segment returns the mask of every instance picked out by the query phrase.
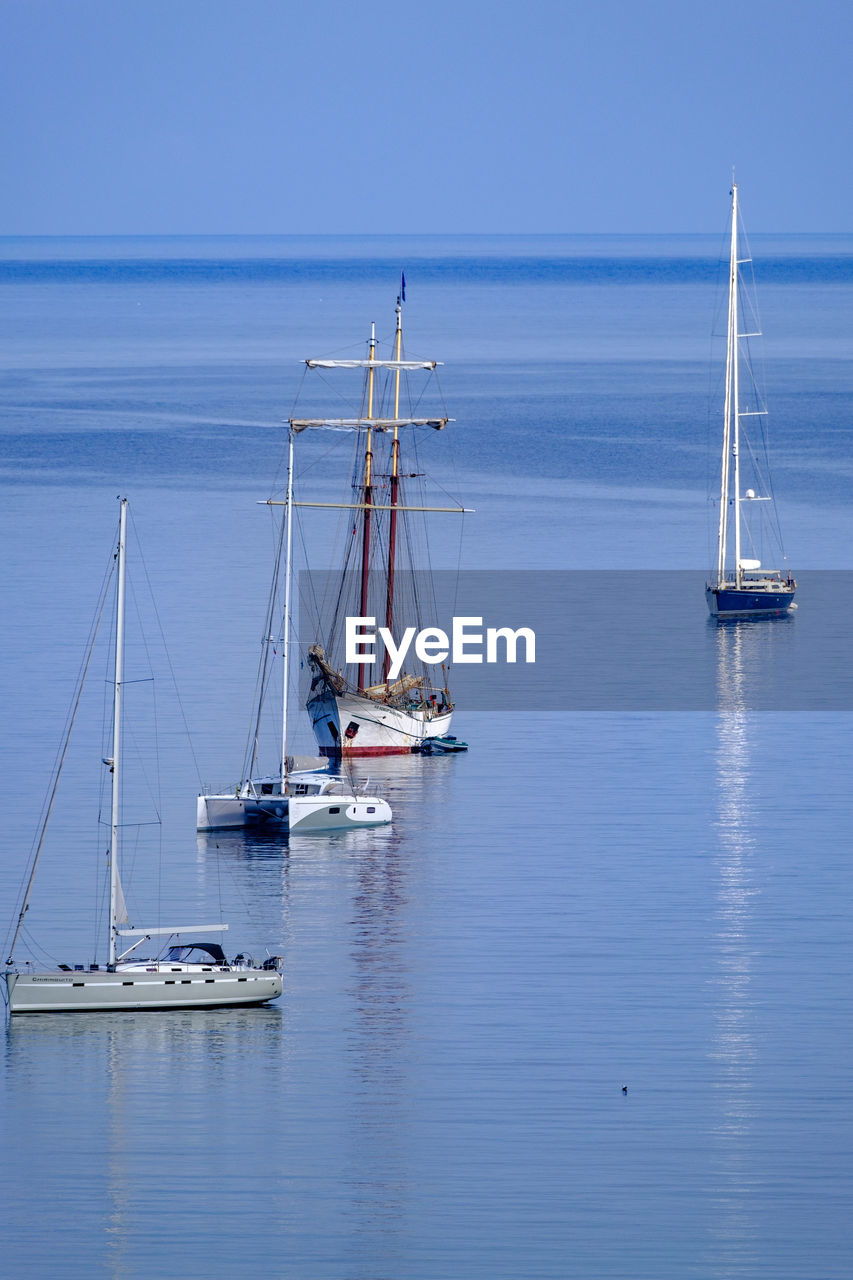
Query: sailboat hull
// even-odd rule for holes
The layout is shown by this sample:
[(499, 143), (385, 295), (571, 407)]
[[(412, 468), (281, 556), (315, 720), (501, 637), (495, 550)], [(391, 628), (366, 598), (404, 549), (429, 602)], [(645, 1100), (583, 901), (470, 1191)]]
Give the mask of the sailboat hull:
[(384, 825), (392, 821), (392, 811), (387, 802), (377, 797), (352, 795), (337, 797), (327, 795), (291, 797), (288, 822), (290, 830), (299, 832), (349, 830), (356, 828)]
[(441, 712), (417, 709), (409, 711), (393, 707), (373, 699), (352, 694), (337, 695), (327, 692), (307, 703), (319, 749), (325, 757), (365, 757), (404, 754), (419, 750), (426, 738), (442, 737), (448, 734), (452, 717), (451, 709)]
[[(387, 802), (377, 797), (351, 793), (341, 780), (322, 771), (290, 774), (291, 794), (282, 796), (279, 785), (277, 794), (247, 796), (228, 794), (198, 796), (197, 805), (197, 830), (204, 831), (267, 827), (301, 831), (323, 831), (384, 825), (392, 820), (392, 812)], [(269, 784), (259, 779), (259, 788)]]
[(721, 618), (756, 617), (779, 616), (787, 613), (793, 604), (795, 591), (786, 584), (770, 583), (769, 585), (750, 589), (738, 589), (734, 587), (706, 587), (706, 598), (711, 615)]
[(286, 823), (288, 806), (287, 799), (280, 796), (261, 799), (224, 794), (214, 795), (202, 795), (197, 798), (197, 827), (199, 831), (236, 829)]
[(158, 969), (149, 972), (136, 970), (130, 972), (109, 970), (35, 973), (6, 973), (10, 1014), (201, 1008), (254, 1005), (275, 999), (282, 994), (282, 978), (276, 971), (174, 972)]

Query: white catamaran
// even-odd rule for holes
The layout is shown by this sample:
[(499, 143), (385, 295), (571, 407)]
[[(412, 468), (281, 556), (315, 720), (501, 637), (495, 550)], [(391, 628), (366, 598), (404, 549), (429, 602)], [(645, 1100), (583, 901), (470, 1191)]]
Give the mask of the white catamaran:
[(327, 759), (288, 756), (288, 734), (292, 573), (293, 447), (293, 428), (289, 432), (287, 488), (284, 506), (284, 561), (285, 573), (282, 650), (281, 763), (277, 775), (256, 776), (260, 725), (268, 674), (281, 547), (276, 562), (265, 632), (257, 709), (244, 779), (232, 790), (200, 794), (197, 801), (197, 830), (236, 829), (247, 827), (277, 827), (302, 833), (362, 828), (388, 824), (392, 819), (392, 808), (383, 798), (356, 793), (344, 778), (329, 774)]
[[(390, 677), (390, 656), (385, 652), (381, 681), (368, 680), (364, 662), (353, 672), (335, 658), (334, 646), (341, 641), (339, 622), (344, 615), (379, 618), (389, 633), (405, 624), (400, 619), (405, 612), (398, 588), (398, 560), (402, 544), (409, 543), (408, 513), (450, 512), (462, 515), (467, 509), (460, 506), (430, 506), (407, 503), (403, 493), (403, 481), (418, 478), (419, 472), (405, 474), (402, 463), (401, 434), (406, 428), (444, 430), (451, 418), (406, 416), (401, 410), (401, 373), (436, 370), (437, 362), (403, 358), (402, 307), (405, 283), (396, 304), (396, 326), (392, 359), (380, 359), (373, 325), (366, 359), (310, 359), (305, 362), (309, 370), (362, 370), (361, 413), (353, 418), (290, 418), (291, 433), (319, 429), (357, 433), (361, 463), (353, 483), (354, 501), (347, 503), (294, 503), (299, 506), (352, 510), (353, 520), (337, 608), (325, 635), (307, 650), (313, 680), (307, 704), (320, 752), (329, 757), (379, 756), (419, 751), (431, 740), (447, 740), (454, 706), (446, 683), (433, 688), (430, 668), (424, 666)], [(409, 602), (417, 629), (422, 625), (417, 613), (418, 601)]]
[[(763, 504), (773, 505), (769, 491), (769, 467), (762, 470), (757, 449), (750, 446), (746, 431), (747, 419), (762, 421), (766, 414), (752, 371), (747, 342), (750, 338), (760, 336), (754, 305), (750, 316), (740, 268), (752, 259), (739, 257), (738, 236), (739, 224), (737, 183), (732, 185), (731, 224), (724, 413), (716, 572), (706, 586), (706, 598), (711, 615), (721, 618), (779, 616), (792, 608), (797, 585), (790, 572), (764, 569), (757, 555), (758, 520), (749, 519), (764, 511)], [(770, 530), (784, 560), (776, 519), (762, 522), (762, 528)], [(755, 484), (763, 493), (744, 485), (744, 464), (749, 465)], [(744, 541), (751, 554), (744, 556)]]
[[(53, 970), (37, 969), (32, 964), (16, 965), (15, 955), (29, 905), (36, 872), (70, 734), (69, 726), (11, 944), (4, 974), (11, 1014), (84, 1011), (104, 1011), (257, 1005), (281, 996), (280, 957), (271, 957), (260, 966), (244, 955), (229, 963), (220, 944), (199, 939), (201, 935), (228, 930), (225, 924), (144, 928), (134, 928), (130, 924), (120, 877), (120, 777), (122, 726), (127, 499), (121, 500), (116, 567), (116, 621), (113, 687), (112, 756), (103, 762), (111, 769), (111, 832), (109, 858), (109, 899), (108, 958), (106, 964), (60, 964)], [(154, 959), (144, 959), (134, 952), (153, 938), (161, 939)], [(93, 637), (76, 697), (78, 705), (94, 641)], [(137, 939), (122, 951), (120, 940)]]

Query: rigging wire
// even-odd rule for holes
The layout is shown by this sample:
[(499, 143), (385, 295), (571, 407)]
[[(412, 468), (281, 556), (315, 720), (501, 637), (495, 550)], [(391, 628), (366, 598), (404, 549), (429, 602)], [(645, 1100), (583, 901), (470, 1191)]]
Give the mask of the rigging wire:
[[(357, 509), (342, 509), (338, 521), (338, 533), (332, 541), (340, 548), (337, 571), (324, 575), (320, 585), (318, 573), (306, 574), (299, 593), (299, 607), (307, 609), (315, 625), (314, 633), (333, 668), (347, 668), (336, 660), (344, 617), (354, 612), (361, 614), (358, 558), (362, 520)], [(416, 521), (407, 510), (396, 512), (398, 535), (398, 573), (394, 595), (394, 621), (410, 615), (418, 622), (431, 597), (433, 612), (437, 611), (436, 584), (429, 572), (429, 544), (425, 512)], [(405, 370), (400, 371), (400, 401), (396, 403), (397, 372), (383, 369), (374, 379), (372, 417), (413, 416), (430, 392), (437, 393), (446, 417), (445, 396), (435, 369), (413, 395), (413, 381)], [(386, 611), (385, 584), (392, 511), (379, 509), (370, 511), (373, 532), (366, 569), (371, 600), (367, 613), (381, 615), (384, 623)], [(407, 490), (415, 489), (421, 505), (426, 505), (427, 483), (456, 502), (446, 488), (421, 471), (422, 430), (414, 426), (398, 445), (398, 465), (407, 448), (413, 469), (410, 474), (400, 464), (397, 505), (402, 508), (414, 501)], [(371, 438), (373, 455), (372, 504), (380, 508), (390, 504), (392, 439), (389, 432), (374, 431)], [(350, 486), (354, 503), (362, 502), (367, 427), (360, 427), (350, 435), (353, 441), (350, 471)], [(319, 467), (326, 467), (338, 444), (335, 440), (329, 447), (310, 449), (311, 456), (300, 468), (297, 482)], [(306, 529), (309, 521), (297, 512), (297, 539), (306, 565), (309, 561)], [(454, 572), (454, 605), (458, 598), (464, 530), (461, 523)], [(315, 377), (338, 399), (351, 404), (340, 389), (341, 384), (314, 370)], [(360, 380), (359, 417), (366, 413), (369, 382), (367, 371)], [(378, 353), (387, 345), (395, 352), (397, 330), (374, 341)], [(418, 535), (427, 559), (420, 575), (414, 568), (419, 559), (414, 547)], [(433, 684), (432, 672), (420, 663), (422, 685)], [(348, 687), (354, 688), (356, 683), (349, 670), (344, 671)], [(349, 759), (343, 756), (343, 770), (349, 774)], [(411, 356), (401, 345), (400, 360)], [(410, 573), (399, 572), (407, 562)], [(299, 386), (304, 390), (305, 374)]]
[(253, 721), (250, 726), (243, 758), (241, 785), (250, 780), (257, 766), (258, 749), (263, 707), (270, 679), (271, 653), (283, 544), (286, 522), (282, 518), (277, 541), (273, 575), (265, 614), (264, 635), (262, 640), (255, 685)]
[[(756, 286), (754, 261), (739, 206), (738, 211), (738, 233), (739, 255), (736, 270), (736, 284), (740, 334), (736, 338), (740, 368), (745, 374), (738, 410), (740, 415), (739, 432), (742, 460), (748, 457), (752, 473), (751, 482), (741, 477), (742, 488), (755, 486), (770, 500), (769, 510), (764, 510), (764, 502), (754, 513), (761, 537), (765, 529), (774, 541), (783, 562), (787, 562), (780, 520), (775, 498), (769, 447), (769, 427), (766, 394), (766, 376), (762, 346), (754, 352), (749, 336), (760, 337), (762, 330)], [(725, 249), (726, 240), (730, 238), (731, 224), (729, 219), (728, 233), (724, 233), (719, 255), (721, 267), (726, 264), (726, 288), (723, 288), (723, 271), (718, 272), (709, 360), (707, 475), (706, 489), (710, 508), (719, 522), (720, 497), (718, 468), (714, 477), (714, 458), (719, 459), (719, 450), (713, 447), (712, 438), (718, 438), (712, 420), (716, 416), (725, 386), (725, 374), (715, 347), (715, 339), (720, 336), (719, 324), (728, 290), (728, 270), (730, 255)], [(750, 518), (744, 515), (749, 506), (748, 501), (736, 515), (755, 555), (757, 549), (756, 531)], [(708, 558), (713, 559), (716, 536), (708, 521)], [(750, 390), (754, 399), (748, 415), (744, 406)], [(747, 427), (746, 416), (759, 419), (756, 427)]]
[[(21, 898), (19, 893), (20, 906), (16, 925), (9, 927), (3, 949), (9, 956), (7, 963), (11, 963), (14, 951), (29, 905), (29, 899), (51, 816), (70, 740), (80, 703), (96, 641), (112, 575), (115, 567), (116, 557), (113, 553), (104, 576), (93, 620), (90, 626), (87, 647), (80, 667), (72, 700), (66, 719), (62, 741), (55, 760), (48, 790), (40, 812), (40, 825), (32, 846), (28, 862), (29, 874), (25, 874), (26, 887)], [(8, 940), (11, 935), (12, 941), (9, 947)]]
[[(199, 767), (193, 744), (193, 739), (191, 734), (169, 648), (167, 644), (164, 630), (143, 551), (143, 544), (134, 519), (132, 509), (128, 507), (138, 556), (141, 563), (148, 592), (169, 672), (171, 685), (176, 698), (182, 721), (184, 732), (190, 751), (197, 779), (200, 785), (201, 779)], [(147, 638), (142, 627), (143, 635), (147, 654)]]

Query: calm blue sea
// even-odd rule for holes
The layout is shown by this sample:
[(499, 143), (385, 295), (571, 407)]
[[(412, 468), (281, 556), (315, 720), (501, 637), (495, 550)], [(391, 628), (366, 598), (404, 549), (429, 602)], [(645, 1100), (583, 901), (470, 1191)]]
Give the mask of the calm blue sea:
[[(228, 919), (228, 949), (285, 955), (284, 998), (262, 1011), (23, 1017), (6, 1026), (0, 1082), (0, 1140), (5, 1157), (0, 1273), (11, 1276), (322, 1280), (844, 1280), (853, 1272), (853, 1125), (851, 1121), (851, 718), (844, 711), (656, 712), (457, 711), (453, 729), (471, 745), (467, 756), (358, 762), (353, 771), (392, 800), (392, 827), (328, 838), (194, 833), (197, 788), (238, 777), (248, 730), (275, 536), (264, 500), (283, 483), (284, 433), (308, 355), (360, 355), (372, 321), (389, 338), (401, 267), (407, 274), (407, 353), (436, 359), (450, 428), (424, 443), (420, 462), (433, 483), (477, 513), (434, 527), (432, 564), (443, 569), (703, 570), (709, 563), (721, 409), (722, 237), (551, 237), (0, 240), (0, 507), (3, 643), (0, 775), (7, 782), (0, 884), (0, 939), (12, 918), (117, 520), (117, 494), (131, 498), (136, 581), (154, 587), (156, 655), (130, 646), (128, 770), (139, 778), (124, 839), (128, 896), (163, 918)], [(774, 482), (789, 564), (798, 573), (853, 568), (853, 237), (755, 237), (751, 240), (761, 308)], [(109, 668), (100, 656), (59, 796), (27, 928), (43, 960), (93, 959), (103, 905), (94, 886), (104, 859), (101, 717)], [(339, 501), (349, 464), (327, 440), (305, 445), (299, 480), (321, 500)], [(317, 568), (333, 568), (342, 529), (313, 515), (300, 527), (301, 550)], [(704, 601), (650, 600), (664, 628), (672, 611), (696, 610), (697, 649), (707, 650)], [(742, 633), (729, 627), (720, 640), (721, 681), (736, 667)], [(192, 744), (159, 672), (172, 666)], [(796, 619), (777, 632), (780, 646), (806, 643)], [(141, 588), (129, 615), (153, 617)], [(293, 746), (311, 749), (301, 716)]]

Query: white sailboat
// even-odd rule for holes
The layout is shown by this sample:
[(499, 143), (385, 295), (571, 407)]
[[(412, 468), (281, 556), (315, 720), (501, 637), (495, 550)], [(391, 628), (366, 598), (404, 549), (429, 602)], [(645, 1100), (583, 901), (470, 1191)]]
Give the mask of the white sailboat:
[[(405, 524), (409, 512), (465, 514), (469, 509), (459, 506), (427, 506), (405, 502), (402, 491), (406, 476), (401, 465), (401, 431), (408, 428), (444, 429), (451, 420), (446, 417), (423, 418), (401, 414), (401, 373), (436, 370), (437, 361), (403, 359), (402, 303), (405, 299), (405, 280), (396, 304), (396, 327), (392, 359), (380, 359), (373, 325), (366, 359), (308, 359), (307, 369), (363, 371), (360, 415), (353, 418), (290, 419), (291, 432), (321, 429), (356, 432), (363, 449), (360, 472), (355, 482), (353, 503), (295, 503), (301, 505), (357, 512), (349, 552), (354, 563), (352, 600), (349, 609), (342, 599), (338, 613), (352, 612), (363, 618), (379, 614), (390, 633), (403, 612), (397, 588), (400, 533), (408, 533)], [(313, 678), (307, 705), (320, 751), (327, 757), (363, 757), (420, 752), (430, 740), (448, 739), (454, 706), (446, 683), (433, 688), (430, 670), (425, 665), (391, 678), (389, 653), (385, 652), (382, 680), (369, 682), (363, 662), (354, 673), (346, 674), (344, 661), (334, 666), (333, 641), (311, 644), (307, 655)], [(380, 388), (377, 376), (387, 374), (387, 384)], [(338, 631), (337, 616), (331, 620), (330, 632)], [(383, 441), (388, 442), (384, 455), (379, 453)], [(384, 397), (389, 416), (382, 415)]]
[[(263, 676), (247, 775), (231, 792), (202, 793), (197, 799), (197, 829), (201, 831), (266, 826), (301, 832), (347, 830), (385, 825), (393, 819), (389, 803), (380, 797), (355, 793), (346, 779), (328, 773), (328, 761), (321, 758), (301, 758), (288, 755), (289, 684), (292, 572), (292, 537), (294, 433), (292, 426), (289, 432), (287, 484), (284, 518), (285, 545), (284, 550), (285, 580), (282, 649), (281, 764), (278, 774), (262, 776), (253, 774), (258, 752), (258, 737), (265, 682)], [(265, 657), (269, 654), (270, 633), (275, 597), (273, 590), (267, 622)]]
[[(746, 341), (759, 336), (757, 318), (754, 332), (740, 330), (746, 308), (741, 305), (742, 282), (741, 267), (751, 260), (739, 258), (738, 234), (739, 223), (737, 183), (732, 188), (725, 392), (716, 572), (706, 586), (706, 598), (711, 615), (720, 618), (778, 616), (793, 608), (796, 583), (789, 571), (764, 569), (757, 553), (757, 522), (749, 518), (767, 510), (760, 504), (772, 505), (772, 496), (755, 490), (769, 488), (769, 475), (760, 475), (758, 451), (753, 448), (745, 448), (747, 419), (761, 419), (767, 414), (751, 372)], [(745, 487), (744, 464), (751, 466), (755, 487)], [(777, 525), (773, 530), (779, 554), (783, 554)]]
[[(130, 925), (119, 872), (120, 784), (122, 726), (127, 500), (121, 499), (117, 557), (116, 616), (113, 692), (112, 757), (103, 761), (111, 770), (111, 831), (109, 865), (108, 959), (106, 964), (60, 964), (54, 970), (36, 969), (32, 964), (16, 965), (15, 956), (25, 918), (69, 737), (65, 743), (8, 956), (4, 975), (11, 1014), (83, 1011), (105, 1011), (257, 1005), (275, 999), (283, 992), (279, 957), (272, 957), (259, 966), (244, 955), (229, 963), (220, 944), (206, 941), (204, 935), (227, 930), (227, 924), (146, 928), (136, 928)], [(161, 939), (154, 959), (134, 955), (138, 948), (154, 938)], [(122, 940), (135, 940), (121, 952)], [(82, 679), (77, 694), (78, 704), (82, 688)]]

